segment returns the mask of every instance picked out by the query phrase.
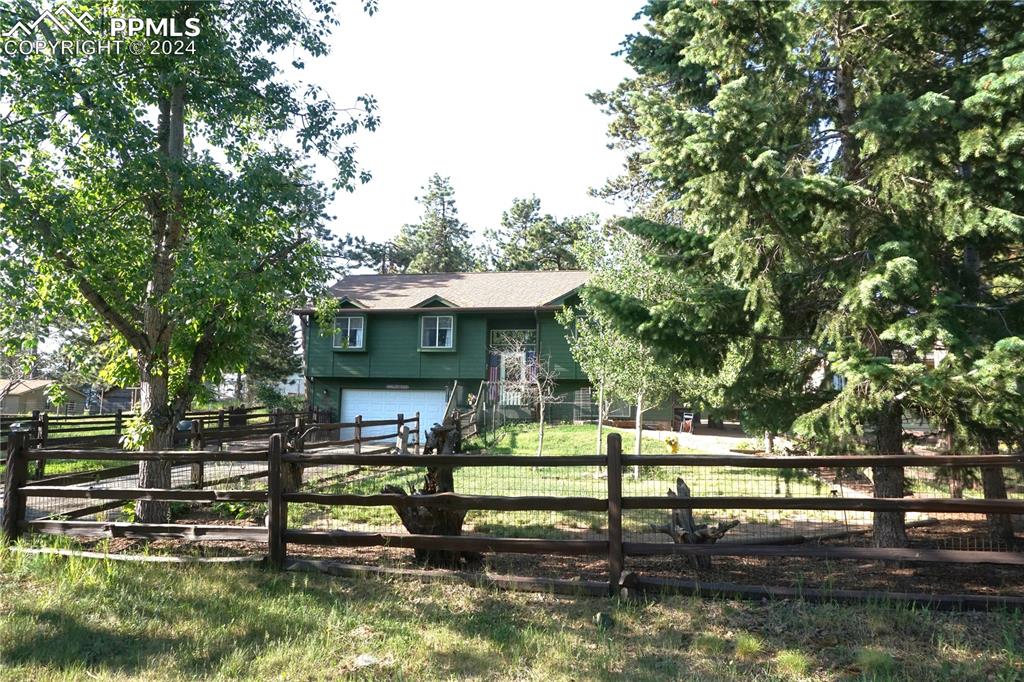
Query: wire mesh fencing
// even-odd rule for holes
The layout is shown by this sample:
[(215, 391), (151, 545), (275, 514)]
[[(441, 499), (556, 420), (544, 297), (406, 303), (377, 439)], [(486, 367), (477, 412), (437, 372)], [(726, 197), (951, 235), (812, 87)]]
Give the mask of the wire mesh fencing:
[[(53, 459), (47, 462), (45, 478), (31, 478), (26, 486), (30, 491), (26, 496), (25, 520), (79, 520), (129, 523), (135, 520), (135, 500), (127, 493), (139, 489), (139, 463), (122, 459), (104, 459), (101, 451), (93, 455), (85, 453), (80, 459), (70, 458)], [(167, 489), (220, 491), (225, 490), (265, 491), (267, 487), (267, 466), (265, 453), (251, 453), (252, 461), (225, 461), (177, 463), (167, 462)], [(169, 503), (167, 521), (184, 523), (205, 520), (234, 520), (245, 519), (263, 524), (261, 509), (265, 510), (266, 504), (243, 502), (205, 502), (179, 501)], [(59, 496), (37, 495), (32, 489), (61, 488)], [(119, 489), (127, 492), (124, 499), (114, 497)], [(82, 489), (80, 497), (67, 489)]]
[[(602, 498), (607, 494), (603, 470), (592, 466), (566, 467), (544, 467), (475, 466), (454, 468), (454, 491), (459, 495), (499, 497)], [(503, 510), (469, 509), (465, 515), (462, 534), (514, 538), (574, 539), (606, 539), (607, 513), (599, 511), (559, 510)], [(426, 466), (388, 466), (308, 465), (303, 475), (302, 491), (327, 494), (376, 495), (396, 487), (409, 494), (422, 490), (425, 484)], [(300, 503), (289, 505), (289, 525), (318, 530), (340, 530), (371, 533), (405, 533), (397, 511), (391, 506), (355, 506)]]
[[(608, 456), (416, 455), (400, 444), (388, 453), (367, 454), (326, 442), (306, 452), (300, 439), (275, 435), (267, 447), (216, 452), (130, 453), (115, 451), (30, 451), (30, 462), (49, 454), (45, 479), (23, 482), (28, 527), (43, 520), (84, 519), (132, 525), (136, 499), (170, 500), (168, 522), (183, 525), (224, 524), (262, 532), (262, 547), (298, 544), (347, 558), (357, 549), (362, 563), (420, 563), (428, 553), (471, 551), (488, 555), (487, 564), (518, 572), (592, 576), (602, 570), (614, 584), (625, 569), (656, 577), (759, 584), (859, 586), (887, 589), (956, 591), (962, 589), (1024, 595), (1024, 573), (1019, 534), (1024, 528), (1024, 460), (1014, 456), (772, 457), (721, 455), (621, 455), (621, 440)], [(159, 490), (140, 489), (136, 458), (165, 461), (170, 481)], [(903, 493), (877, 497), (872, 477), (882, 470), (902, 472)], [(906, 546), (876, 547), (880, 519), (891, 529), (898, 518)], [(456, 525), (411, 527), (408, 509), (425, 518), (455, 510)], [(507, 561), (515, 554), (530, 554), (529, 560)], [(432, 486), (450, 474), (450, 485)]]

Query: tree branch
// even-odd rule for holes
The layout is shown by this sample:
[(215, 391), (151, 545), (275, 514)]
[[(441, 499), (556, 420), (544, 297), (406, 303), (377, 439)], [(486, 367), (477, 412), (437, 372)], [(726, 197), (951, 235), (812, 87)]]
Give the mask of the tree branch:
[[(54, 257), (65, 267), (69, 276), (73, 278), (78, 289), (83, 296), (105, 320), (109, 322), (118, 332), (122, 334), (131, 346), (140, 352), (145, 352), (149, 348), (148, 340), (142, 332), (134, 327), (131, 321), (114, 308), (107, 300), (85, 277), (70, 255), (62, 251), (54, 236), (50, 223), (37, 211), (33, 211), (34, 217), (30, 224), (40, 235), (44, 244), (55, 245)], [(16, 201), (23, 201), (21, 194), (10, 182), (8, 178), (1, 177), (4, 191)]]

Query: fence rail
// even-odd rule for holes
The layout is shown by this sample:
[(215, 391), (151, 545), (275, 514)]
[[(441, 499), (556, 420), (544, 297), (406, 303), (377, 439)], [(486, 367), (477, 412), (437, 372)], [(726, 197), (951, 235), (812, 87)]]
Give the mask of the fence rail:
[[(528, 456), (475, 454), (411, 455), (411, 425), (419, 426), (419, 415), (407, 420), (400, 414), (396, 419), (306, 424), (301, 415), (269, 437), (265, 447), (211, 452), (202, 449), (137, 452), (110, 449), (30, 448), (25, 434), (12, 434), (6, 478), (3, 531), (10, 539), (25, 531), (86, 537), (171, 538), (186, 540), (240, 540), (265, 544), (271, 565), (281, 567), (288, 562), (288, 546), (377, 547), (448, 552), (481, 552), (606, 557), (608, 585), (611, 592), (646, 584), (627, 568), (632, 558), (677, 556), (696, 561), (713, 557), (920, 562), (926, 564), (1024, 566), (1024, 555), (1016, 546), (1000, 552), (926, 547), (868, 547), (821, 544), (796, 535), (706, 542), (698, 539), (692, 517), (683, 513), (690, 534), (684, 541), (646, 542), (626, 534), (623, 520), (636, 511), (661, 510), (675, 515), (688, 510), (794, 510), (815, 513), (842, 512), (959, 514), (1006, 518), (1024, 514), (1024, 499), (838, 496), (708, 494), (689, 496), (689, 490), (664, 496), (625, 494), (623, 482), (634, 465), (650, 470), (686, 467), (705, 472), (724, 467), (735, 472), (775, 469), (784, 477), (798, 472), (880, 467), (996, 468), (1020, 472), (1024, 457), (1015, 455), (775, 457), (739, 455), (657, 455), (623, 456), (620, 435), (610, 434), (606, 456)], [(398, 514), (411, 508), (452, 511), (585, 513), (604, 519), (603, 531), (590, 538), (514, 537), (495, 534), (493, 525), (467, 535), (374, 530), (358, 523), (340, 530), (297, 523), (289, 514), (289, 505), (311, 505), (328, 509), (391, 510)], [(266, 503), (266, 527), (236, 525), (156, 524), (26, 518), (26, 502), (38, 498), (67, 498), (119, 502), (138, 500), (171, 501), (195, 503), (249, 502)], [(258, 462), (261, 469), (223, 476), (216, 485), (266, 477), (266, 490), (204, 487), (202, 469), (189, 487), (88, 487), (90, 472), (29, 482), (28, 462), (43, 459), (131, 462), (154, 461), (195, 466)], [(558, 481), (573, 471), (586, 471), (593, 486), (602, 486), (604, 495), (497, 494), (468, 492), (404, 493), (379, 488), (388, 477), (414, 476), (403, 469), (428, 470), (436, 477), (447, 471), (509, 471), (511, 476), (536, 476), (539, 468)], [(302, 490), (302, 471), (320, 471), (327, 480), (364, 479), (381, 491)], [(355, 428), (356, 439), (311, 442), (320, 430), (330, 432), (342, 428)], [(360, 449), (363, 444), (398, 438), (387, 454), (371, 454)], [(395, 434), (362, 436), (362, 427), (396, 425)], [(817, 539), (868, 532), (865, 528), (821, 535)], [(646, 581), (653, 590), (670, 584), (658, 577)], [(353, 452), (333, 452), (333, 448), (353, 444)], [(124, 472), (125, 465), (102, 470)]]
[[(53, 415), (39, 411), (24, 415), (0, 415), (0, 447), (5, 445), (11, 431), (11, 424), (18, 424), (29, 433), (30, 444), (37, 447), (76, 444), (94, 447), (114, 446), (118, 445), (132, 414), (118, 410), (114, 413), (90, 415)], [(243, 440), (276, 432), (283, 423), (291, 424), (294, 419), (304, 417), (310, 424), (326, 421), (326, 414), (318, 410), (292, 412), (260, 406), (246, 408), (240, 407), (217, 410), (187, 411), (183, 419), (198, 425), (208, 441), (220, 444), (236, 440)]]

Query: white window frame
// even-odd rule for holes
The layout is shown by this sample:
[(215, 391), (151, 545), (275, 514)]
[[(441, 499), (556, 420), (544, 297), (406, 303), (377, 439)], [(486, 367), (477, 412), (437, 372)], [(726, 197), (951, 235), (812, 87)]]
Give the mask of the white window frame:
[[(339, 315), (334, 318), (334, 326), (333, 345), (334, 349), (343, 350), (362, 350), (365, 348), (366, 328), (366, 318), (362, 315)], [(357, 336), (359, 341), (359, 345), (354, 345), (350, 343), (339, 343), (340, 338), (347, 339), (353, 330), (352, 324), (352, 320), (359, 320), (358, 332)], [(345, 326), (344, 335), (340, 334), (341, 328), (341, 323), (344, 321)]]
[[(454, 350), (455, 322), (454, 315), (424, 315), (421, 317), (420, 332), (420, 348), (430, 350)], [(442, 329), (441, 322), (444, 318), (448, 320), (448, 332), (447, 344), (443, 345), (438, 343), (439, 332)], [(434, 345), (426, 343), (427, 323), (428, 320), (434, 320)]]

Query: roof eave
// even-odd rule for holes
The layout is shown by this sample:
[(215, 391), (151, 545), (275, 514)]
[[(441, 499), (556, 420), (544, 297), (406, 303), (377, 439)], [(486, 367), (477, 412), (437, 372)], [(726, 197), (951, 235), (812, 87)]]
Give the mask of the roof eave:
[(548, 302), (544, 305), (553, 306), (561, 306), (567, 298), (579, 292), (587, 284), (586, 282), (562, 294)]
[[(540, 306), (488, 307), (467, 307), (433, 308), (412, 307), (394, 308), (366, 308), (361, 312), (372, 313), (386, 313), (390, 314), (409, 313), (430, 313), (436, 311), (441, 313), (456, 312), (488, 312), (492, 313), (513, 312), (556, 311), (562, 309), (563, 305), (551, 304), (545, 304)], [(310, 308), (292, 309), (293, 314), (300, 315), (311, 315), (316, 313), (316, 309)]]

